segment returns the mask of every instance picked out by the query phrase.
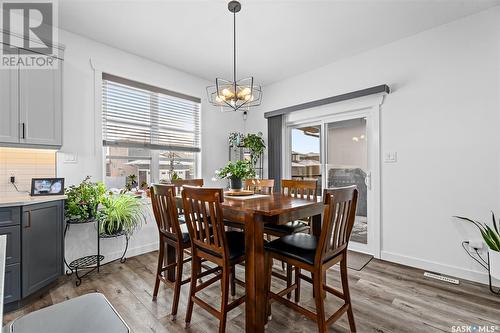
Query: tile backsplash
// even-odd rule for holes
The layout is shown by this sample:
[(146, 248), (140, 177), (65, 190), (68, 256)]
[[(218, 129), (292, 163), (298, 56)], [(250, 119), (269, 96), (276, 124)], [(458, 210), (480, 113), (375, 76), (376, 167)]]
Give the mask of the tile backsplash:
[(12, 194), (19, 194), (10, 182), (10, 176), (14, 175), (16, 179), (16, 184), (20, 191), (31, 191), (31, 178), (51, 178), (56, 176), (56, 152), (53, 150), (33, 149), (15, 148), (8, 148), (0, 147), (0, 196)]

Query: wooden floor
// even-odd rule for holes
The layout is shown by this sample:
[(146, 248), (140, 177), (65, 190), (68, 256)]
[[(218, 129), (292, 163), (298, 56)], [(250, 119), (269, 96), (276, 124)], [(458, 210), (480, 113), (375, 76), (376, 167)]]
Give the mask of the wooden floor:
[[(458, 286), (423, 278), (423, 271), (373, 259), (362, 271), (349, 270), (350, 276), (350, 287), (356, 323), (359, 332), (451, 332), (453, 325), (498, 325), (500, 330), (500, 297), (490, 294), (486, 286), (468, 282), (463, 282)], [(114, 263), (103, 268), (100, 274), (94, 274), (87, 278), (80, 287), (75, 287), (73, 278), (63, 278), (49, 291), (24, 308), (4, 315), (4, 324), (18, 316), (83, 294), (97, 291), (105, 294), (134, 332), (216, 332), (219, 323), (210, 315), (195, 305), (190, 329), (184, 329), (184, 318), (188, 285), (183, 286), (177, 321), (171, 321), (169, 314), (171, 306), (172, 290), (161, 286), (157, 302), (152, 302), (151, 297), (153, 287), (157, 253), (153, 252), (128, 259), (124, 264)], [(316, 332), (316, 326), (313, 322), (278, 304), (273, 304), (273, 317), (267, 328), (267, 332)], [(229, 313), (227, 332), (244, 332), (244, 304)], [(218, 305), (220, 297), (219, 284), (217, 283), (205, 290), (203, 296), (209, 303)], [(310, 307), (314, 304), (311, 293), (311, 287), (304, 281), (302, 296), (303, 304)], [(348, 332), (347, 318), (343, 318), (330, 328), (330, 332)], [(339, 287), (338, 271), (334, 268), (328, 272), (328, 284)], [(329, 295), (326, 300), (327, 313), (333, 313), (334, 309), (340, 304), (333, 296)], [(244, 278), (244, 272), (242, 267), (238, 272), (240, 278)], [(274, 288), (279, 287), (279, 282), (273, 279)], [(244, 292), (240, 286), (237, 296)]]

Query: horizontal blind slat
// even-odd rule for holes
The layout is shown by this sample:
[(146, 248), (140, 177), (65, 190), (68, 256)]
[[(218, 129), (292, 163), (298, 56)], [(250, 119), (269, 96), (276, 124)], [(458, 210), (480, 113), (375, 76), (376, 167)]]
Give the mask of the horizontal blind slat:
[(103, 79), (102, 89), (103, 103), (103, 137), (105, 145), (127, 147), (144, 147), (153, 149), (176, 150), (188, 152), (200, 152), (200, 103), (178, 97), (161, 94), (157, 89), (150, 91), (105, 79)]

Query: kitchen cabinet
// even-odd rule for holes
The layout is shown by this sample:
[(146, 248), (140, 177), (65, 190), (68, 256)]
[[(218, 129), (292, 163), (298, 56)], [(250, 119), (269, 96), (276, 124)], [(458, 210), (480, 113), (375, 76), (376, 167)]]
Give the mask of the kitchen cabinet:
[(63, 237), (64, 227), (64, 201), (60, 199), (38, 203), (28, 203), (10, 207), (0, 206), (0, 235), (7, 235), (6, 260), (4, 283), (4, 302), (6, 309), (11, 310), (21, 306), (24, 298), (28, 297), (53, 282), (63, 274), (64, 256), (64, 241)]
[(55, 58), (54, 59), (58, 64), (57, 69), (20, 69), (19, 74), (19, 114), (22, 132), (20, 138), (20, 143), (38, 145), (61, 146), (62, 142), (61, 76), (62, 61)]
[(26, 297), (57, 279), (63, 272), (63, 258), (62, 254), (63, 236), (63, 210), (62, 201), (50, 202), (26, 206), (22, 208), (23, 213), (21, 229), (22, 239), (22, 298)]
[(56, 148), (62, 146), (62, 77), (63, 59), (53, 58), (58, 67), (52, 69), (30, 68), (0, 69), (0, 115), (2, 120), (7, 120), (0, 123), (0, 144), (18, 147), (27, 147)]
[(18, 96), (18, 69), (0, 69), (0, 112), (2, 121), (0, 123), (0, 142), (9, 143), (15, 143), (19, 142), (19, 131), (20, 123), (19, 119)]

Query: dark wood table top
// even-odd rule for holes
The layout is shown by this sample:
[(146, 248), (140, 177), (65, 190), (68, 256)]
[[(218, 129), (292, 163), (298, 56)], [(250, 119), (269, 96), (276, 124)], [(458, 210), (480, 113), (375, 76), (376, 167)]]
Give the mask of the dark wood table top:
[(228, 209), (245, 212), (250, 211), (260, 215), (271, 216), (275, 216), (286, 212), (290, 212), (303, 209), (307, 207), (322, 207), (323, 203), (319, 201), (308, 200), (286, 196), (276, 193), (277, 194), (261, 196), (254, 198), (233, 198), (229, 196), (225, 196), (222, 205), (224, 209)]

